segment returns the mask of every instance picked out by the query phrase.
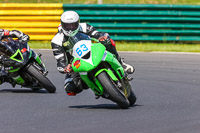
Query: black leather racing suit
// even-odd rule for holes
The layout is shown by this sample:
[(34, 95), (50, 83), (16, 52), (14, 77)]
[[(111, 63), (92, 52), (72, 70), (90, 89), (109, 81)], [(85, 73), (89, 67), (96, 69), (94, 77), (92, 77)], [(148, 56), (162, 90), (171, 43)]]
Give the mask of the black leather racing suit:
[[(61, 24), (58, 28), (58, 31), (54, 37), (51, 42), (51, 44), (53, 51), (53, 55), (54, 55), (57, 62), (57, 68), (59, 72), (64, 74), (64, 68), (69, 64), (71, 59), (72, 59), (72, 55), (70, 53), (73, 47), (68, 41), (69, 37), (65, 35), (62, 31), (62, 29)], [(65, 82), (64, 85), (64, 89), (68, 92), (72, 91), (73, 92), (77, 93), (82, 91), (82, 90), (85, 86), (80, 85), (81, 83), (79, 75), (76, 73), (72, 74), (66, 74)], [(108, 33), (101, 32), (97, 31), (94, 27), (86, 23), (80, 23), (80, 27), (79, 32), (89, 35), (91, 37), (98, 39), (103, 36), (108, 36), (108, 38), (110, 38)], [(112, 53), (118, 58), (119, 58), (119, 56), (114, 45), (111, 44), (110, 40), (105, 43), (103, 43), (108, 51)]]

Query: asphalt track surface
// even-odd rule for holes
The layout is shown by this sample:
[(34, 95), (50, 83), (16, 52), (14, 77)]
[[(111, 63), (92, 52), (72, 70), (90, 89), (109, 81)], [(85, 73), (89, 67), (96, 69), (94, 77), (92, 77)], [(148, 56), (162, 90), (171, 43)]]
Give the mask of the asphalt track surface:
[(131, 107), (127, 110), (119, 109), (116, 104), (108, 100), (101, 98), (96, 100), (92, 91), (90, 90), (86, 90), (74, 97), (67, 96), (63, 88), (64, 76), (57, 71), (55, 61), (51, 51), (36, 50), (38, 52), (43, 53), (43, 60), (45, 63), (49, 72), (48, 76), (57, 88), (57, 92), (54, 94), (48, 94), (45, 90), (35, 91), (25, 88), (20, 88), (20, 86), (13, 88), (7, 83), (0, 86), (0, 133), (91, 133), (89, 132), (96, 133), (200, 133), (200, 54), (152, 53), (148, 53), (120, 52), (121, 56), (125, 57), (125, 61), (135, 66), (136, 70), (134, 75), (134, 79), (131, 83), (138, 98), (135, 106)]

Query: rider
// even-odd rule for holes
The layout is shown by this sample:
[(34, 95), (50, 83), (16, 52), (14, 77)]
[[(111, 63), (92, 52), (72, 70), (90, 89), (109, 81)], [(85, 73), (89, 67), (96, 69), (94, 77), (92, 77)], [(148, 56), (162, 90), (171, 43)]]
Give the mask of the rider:
[(94, 27), (86, 23), (80, 23), (80, 19), (78, 14), (76, 12), (72, 11), (65, 11), (61, 16), (61, 23), (58, 28), (58, 31), (54, 37), (51, 42), (52, 47), (54, 56), (57, 61), (57, 67), (58, 71), (62, 73), (66, 73), (64, 88), (68, 95), (75, 95), (85, 89), (88, 87), (82, 82), (81, 83), (80, 76), (76, 73), (70, 71), (72, 71), (71, 64), (72, 55), (70, 54), (73, 46), (71, 46), (68, 40), (70, 36), (71, 37), (75, 36), (78, 32), (80, 33), (84, 33), (92, 37), (97, 39), (105, 46), (108, 51), (115, 55), (118, 60), (122, 65), (124, 69), (128, 74), (132, 74), (134, 72), (134, 68), (132, 66), (125, 63), (123, 61), (116, 51), (115, 43), (110, 37), (108, 33), (101, 32), (97, 31)]
[[(21, 41), (24, 42), (28, 42), (29, 40), (29, 36), (20, 31), (16, 30), (11, 30), (11, 31), (4, 29), (0, 29), (0, 84), (2, 84), (4, 82), (11, 82), (12, 86), (13, 84), (7, 77), (2, 74), (3, 66), (9, 66), (10, 62), (11, 63), (7, 58), (5, 55), (6, 55), (6, 51), (3, 47), (3, 43), (1, 42), (3, 38), (8, 37), (17, 38)], [(7, 60), (6, 62), (5, 60), (6, 60)]]

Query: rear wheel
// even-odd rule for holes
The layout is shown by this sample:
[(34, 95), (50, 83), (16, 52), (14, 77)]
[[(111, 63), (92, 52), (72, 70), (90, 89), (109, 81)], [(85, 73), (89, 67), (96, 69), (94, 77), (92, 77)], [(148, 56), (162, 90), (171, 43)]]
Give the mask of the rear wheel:
[(38, 71), (38, 69), (37, 69), (32, 65), (30, 65), (27, 69), (27, 71), (34, 79), (38, 81), (40, 85), (44, 88), (50, 93), (54, 93), (56, 90), (56, 88), (48, 78)]
[(106, 72), (101, 72), (103, 73), (100, 73), (97, 77), (98, 80), (104, 89), (106, 93), (107, 92), (108, 94), (110, 99), (118, 104), (119, 107), (123, 109), (127, 109), (129, 106), (130, 105), (128, 100), (125, 96), (123, 92), (119, 90), (117, 86), (113, 80), (108, 76)]

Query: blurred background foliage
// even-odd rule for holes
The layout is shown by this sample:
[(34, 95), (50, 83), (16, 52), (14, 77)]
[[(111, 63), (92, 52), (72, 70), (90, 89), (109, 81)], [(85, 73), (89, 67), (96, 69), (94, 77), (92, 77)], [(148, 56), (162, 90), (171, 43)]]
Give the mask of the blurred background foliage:
[[(103, 4), (177, 4), (194, 5), (200, 5), (200, 0), (102, 0), (103, 2)], [(0, 3), (61, 3), (78, 4), (97, 4), (98, 2), (98, 0), (0, 0)]]

